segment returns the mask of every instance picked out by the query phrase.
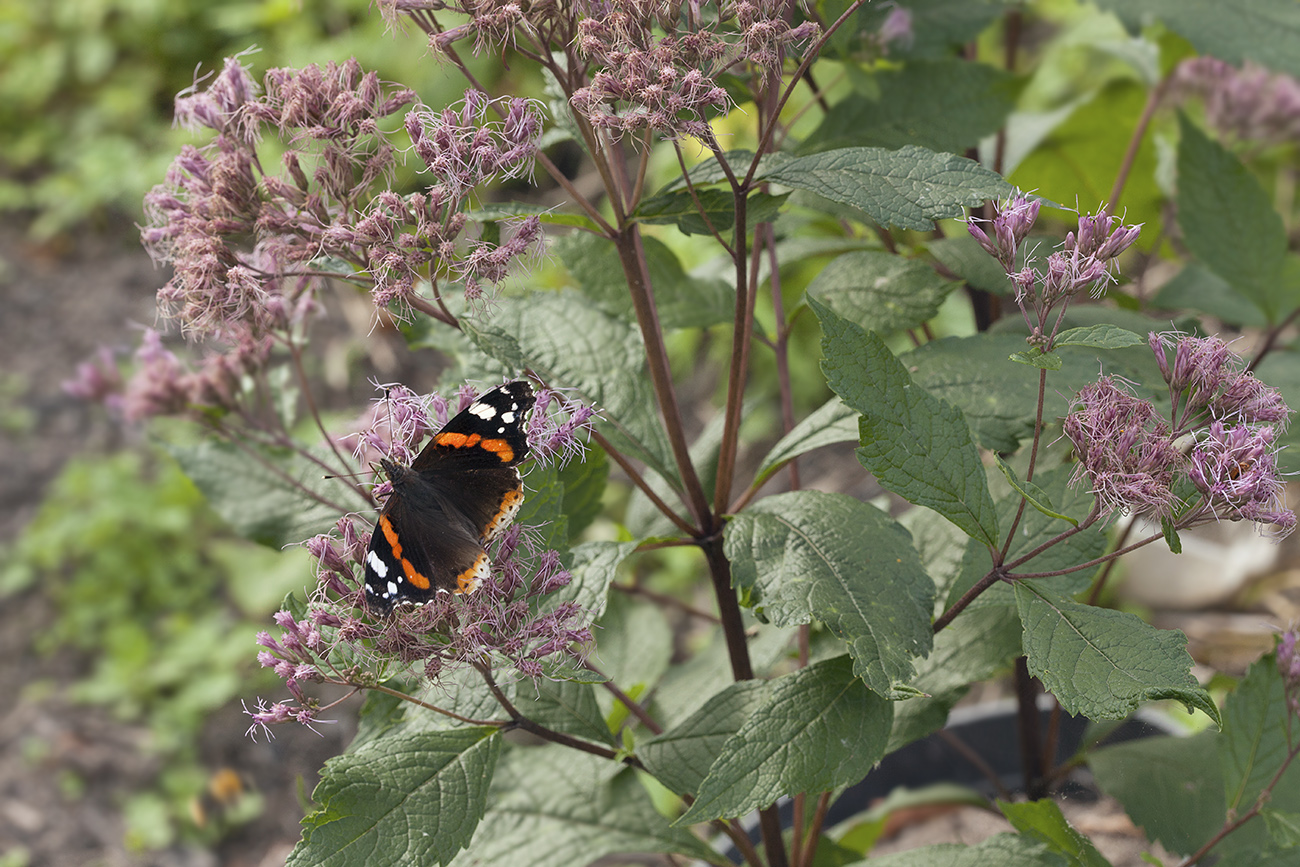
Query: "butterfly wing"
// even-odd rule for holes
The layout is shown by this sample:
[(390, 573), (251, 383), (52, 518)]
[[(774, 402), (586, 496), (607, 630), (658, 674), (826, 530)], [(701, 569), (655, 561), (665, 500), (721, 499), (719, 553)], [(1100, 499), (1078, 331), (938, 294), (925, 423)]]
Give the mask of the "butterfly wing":
[(425, 603), (438, 592), (471, 593), (490, 572), (490, 561), (484, 547), (507, 527), (523, 502), (522, 482), (515, 466), (527, 457), (528, 447), (524, 423), (535, 399), (529, 382), (517, 380), (484, 393), (436, 434), (408, 468), (385, 461), (383, 466), (394, 486), (372, 534), (365, 566), (366, 599), (384, 611), (401, 602)]
[(489, 574), (490, 562), (482, 542), (462, 518), (449, 508), (444, 498), (429, 490), (416, 478), (409, 483), (417, 488), (389, 498), (374, 529), (365, 565), (366, 598), (385, 611), (398, 602), (424, 603), (440, 592), (469, 593)]
[(485, 392), (463, 411), (451, 419), (430, 441), (412, 463), (411, 469), (423, 473), (435, 472), (448, 473), (466, 470), (493, 469), (516, 466), (528, 456), (528, 446), (524, 422), (536, 399), (528, 381), (515, 381)]

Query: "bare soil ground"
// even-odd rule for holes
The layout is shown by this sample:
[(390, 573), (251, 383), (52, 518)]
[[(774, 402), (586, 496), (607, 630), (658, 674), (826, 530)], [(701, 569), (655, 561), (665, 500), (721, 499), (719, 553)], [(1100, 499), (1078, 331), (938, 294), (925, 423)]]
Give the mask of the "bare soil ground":
[[(55, 615), (42, 593), (27, 593), (0, 602), (0, 720), (0, 859), (33, 867), (210, 867), (270, 867), (281, 864), (298, 836), (299, 782), (309, 794), (323, 760), (340, 752), (352, 735), (351, 723), (322, 727), (321, 738), (305, 730), (281, 730), (275, 740), (252, 742), (243, 735), (248, 721), (237, 705), (224, 708), (205, 725), (200, 750), (203, 762), (212, 773), (227, 767), (266, 798), (265, 812), (211, 849), (186, 845), (149, 853), (127, 851), (121, 809), (127, 794), (149, 786), (160, 770), (145, 727), (121, 722), (99, 708), (67, 702), (60, 688), (88, 672), (90, 661), (68, 652), (43, 657), (32, 650), (32, 641)], [(0, 413), (6, 423), (0, 425), (0, 545), (13, 539), (32, 516), (45, 489), (69, 456), (107, 451), (124, 444), (125, 435), (98, 410), (63, 394), (59, 386), (100, 344), (128, 348), (138, 341), (140, 327), (154, 323), (154, 292), (167, 277), (148, 260), (129, 224), (100, 234), (87, 233), (42, 246), (30, 242), (19, 224), (0, 225)]]

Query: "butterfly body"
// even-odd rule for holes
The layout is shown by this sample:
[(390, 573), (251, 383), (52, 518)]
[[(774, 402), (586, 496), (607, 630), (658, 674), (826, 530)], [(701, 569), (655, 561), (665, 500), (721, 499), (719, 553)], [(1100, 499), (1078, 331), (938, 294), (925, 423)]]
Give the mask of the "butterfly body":
[(470, 593), (490, 574), (490, 559), (485, 547), (507, 528), (523, 503), (523, 489), (517, 465), (527, 457), (528, 447), (524, 424), (535, 399), (530, 384), (516, 380), (484, 393), (434, 435), (409, 467), (385, 458), (380, 465), (393, 487), (375, 526), (365, 561), (365, 588), (367, 604), (383, 612), (401, 603), (423, 604), (439, 593)]

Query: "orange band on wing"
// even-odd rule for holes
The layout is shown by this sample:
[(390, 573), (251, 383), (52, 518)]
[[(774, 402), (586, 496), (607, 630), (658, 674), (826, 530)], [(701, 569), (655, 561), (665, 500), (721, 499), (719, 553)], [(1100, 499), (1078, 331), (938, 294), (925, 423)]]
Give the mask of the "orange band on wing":
[(503, 463), (508, 463), (512, 461), (514, 457), (514, 453), (512, 448), (506, 440), (502, 439), (487, 439), (482, 441), (481, 447), (497, 455)]
[(391, 548), (394, 558), (398, 560), (407, 581), (413, 586), (420, 590), (428, 590), (431, 585), (430, 580), (416, 569), (409, 559), (402, 557), (402, 546), (395, 529), (387, 515), (380, 517), (379, 526)]
[(434, 441), (439, 445), (457, 448), (470, 447), (478, 444), (481, 438), (480, 434), (464, 434), (452, 432), (438, 434)]

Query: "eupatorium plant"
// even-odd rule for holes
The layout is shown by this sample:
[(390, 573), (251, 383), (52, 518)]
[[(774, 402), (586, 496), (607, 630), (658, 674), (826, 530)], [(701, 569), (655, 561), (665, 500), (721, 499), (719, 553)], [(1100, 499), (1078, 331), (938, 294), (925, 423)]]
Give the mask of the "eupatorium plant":
[[(774, 867), (864, 859), (876, 837), (827, 827), (838, 795), (888, 753), (937, 730), (970, 684), (1006, 673), (1020, 709), (1024, 792), (1039, 805), (997, 804), (1014, 830), (961, 852), (917, 852), (888, 863), (1103, 863), (1046, 797), (1081, 762), (1170, 853), (1261, 864), (1296, 842), (1294, 632), (1221, 703), (1194, 676), (1185, 636), (1097, 604), (1119, 558), (1141, 545), (1181, 546), (1181, 536), (1209, 522), (1250, 522), (1272, 537), (1295, 528), (1284, 498), (1296, 360), (1287, 342), (1300, 307), (1284, 214), (1236, 154), (1166, 102), (1206, 94), (1214, 126), (1272, 141), (1295, 115), (1290, 85), (1249, 69), (1234, 81), (1258, 104), (1255, 124), (1231, 118), (1215, 88), (1158, 32), (1133, 35), (1133, 65), (1083, 76), (1061, 57), (1086, 34), (1119, 29), (1104, 11), (1079, 12), (1097, 27), (1074, 30), (1051, 6), (825, 3), (379, 0), (383, 14), (426, 35), (438, 73), (460, 72), (468, 88), (453, 106), (434, 106), (350, 62), (254, 74), (237, 59), (177, 101), (180, 120), (211, 138), (184, 151), (147, 201), (146, 246), (175, 271), (158, 296), (163, 316), (210, 353), (186, 362), (149, 331), (128, 374), (99, 357), (69, 387), (138, 421), (160, 414), (188, 415), (212, 440), (172, 451), (237, 529), (271, 544), (305, 542), (320, 565), (315, 591), (286, 605), (258, 658), (283, 678), (288, 698), (250, 710), (255, 728), (327, 720), (311, 686), (326, 681), (373, 693), (357, 743), (327, 766), (291, 864), (582, 864), (623, 851)], [(383, 613), (367, 607), (361, 585), (385, 480), (348, 481), (382, 459), (404, 466), (478, 388), (526, 376), (538, 385), (516, 527), (489, 544), (490, 574), (478, 589)], [(348, 432), (318, 411), (308, 335), (336, 292), (367, 300), (373, 323), (403, 323), (410, 346), (443, 348), (451, 363), (438, 396), (393, 384)], [(1151, 702), (1205, 730), (1198, 738), (1084, 752), (1065, 766), (1036, 709), (1043, 693), (1052, 713), (1115, 721)], [(1207, 57), (1251, 45), (1276, 74), (1297, 72), (1286, 31), (1249, 33), (1235, 14), (1140, 2)], [(546, 102), (495, 91), (465, 62), (468, 52), (497, 56), (544, 79)], [(545, 254), (565, 267), (540, 286), (505, 287), (508, 273), (538, 266)], [(491, 201), (501, 180), (537, 184), (530, 204)], [(1290, 177), (1291, 163), (1253, 151), (1254, 171)], [(564, 172), (549, 150), (566, 139), (581, 168)], [(416, 188), (393, 188), (397, 158), (419, 172)], [(1090, 135), (1101, 127), (1124, 138), (1113, 154)], [(1192, 816), (1177, 798), (1190, 787), (1207, 794)], [(853, 495), (889, 493), (887, 510)], [(1158, 172), (1153, 137), (1168, 145)], [(775, 805), (794, 802), (788, 828)]]

